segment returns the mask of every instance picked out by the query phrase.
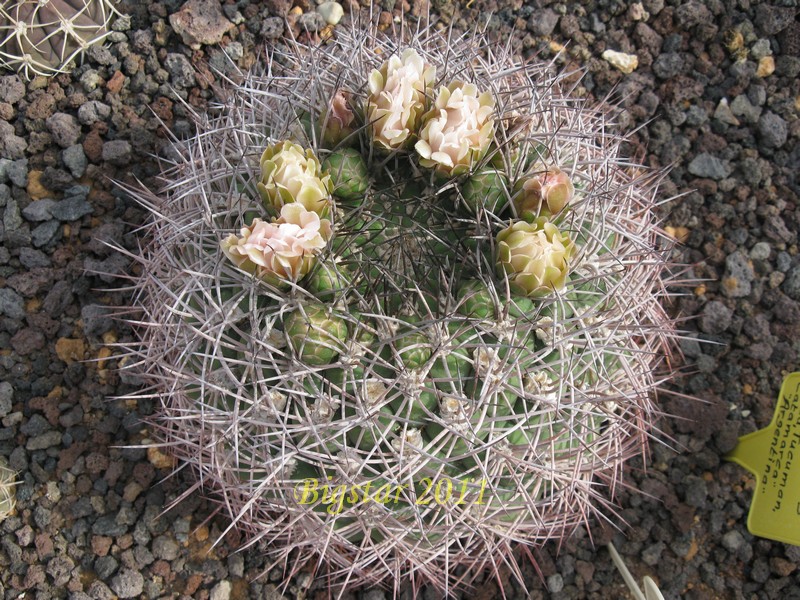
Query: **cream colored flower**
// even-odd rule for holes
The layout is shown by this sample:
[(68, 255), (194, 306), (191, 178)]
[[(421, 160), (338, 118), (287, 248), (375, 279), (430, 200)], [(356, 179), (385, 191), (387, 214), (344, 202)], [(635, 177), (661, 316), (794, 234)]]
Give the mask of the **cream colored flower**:
[(311, 150), (289, 141), (271, 145), (263, 152), (260, 162), (261, 170), (261, 179), (257, 186), (265, 205), (278, 213), (283, 206), (298, 201), (309, 211), (313, 211), (324, 217), (328, 214), (332, 186), (329, 175), (323, 173), (320, 163)]
[(427, 99), (435, 79), (435, 67), (426, 64), (416, 50), (408, 48), (399, 56), (393, 56), (377, 70), (373, 70), (368, 79), (369, 94), (366, 105), (366, 114), (373, 140), (379, 146), (387, 150), (396, 150), (408, 144), (418, 128), (420, 118), (426, 109)]
[(331, 225), (327, 219), (321, 219), (316, 212), (308, 211), (301, 203), (292, 203), (282, 206), (280, 219), (272, 223), (256, 218), (250, 226), (241, 229), (240, 238), (233, 234), (221, 241), (221, 247), (226, 256), (239, 268), (261, 279), (277, 285), (287, 281), (297, 281), (307, 274), (314, 264), (317, 255), (324, 249), (331, 234)]
[(519, 221), (497, 234), (497, 266), (499, 273), (507, 275), (512, 288), (517, 292), (533, 297), (541, 296), (564, 287), (569, 270), (569, 261), (575, 250), (575, 245), (566, 234), (562, 234), (555, 225), (541, 218), (531, 223)]
[(518, 217), (531, 221), (541, 216), (552, 216), (564, 209), (573, 200), (575, 189), (568, 175), (556, 167), (546, 167), (540, 164), (534, 167), (530, 175), (520, 180), (515, 187), (515, 193), (512, 199)]
[(494, 120), (493, 116), (495, 105), (492, 95), (488, 92), (480, 93), (475, 85), (456, 81), (447, 86), (439, 89), (434, 107), (423, 116), (423, 126), (415, 148), (420, 157), (420, 162), (424, 167), (434, 169), (446, 176), (458, 175), (469, 171), (485, 154), (493, 140), (494, 130)]

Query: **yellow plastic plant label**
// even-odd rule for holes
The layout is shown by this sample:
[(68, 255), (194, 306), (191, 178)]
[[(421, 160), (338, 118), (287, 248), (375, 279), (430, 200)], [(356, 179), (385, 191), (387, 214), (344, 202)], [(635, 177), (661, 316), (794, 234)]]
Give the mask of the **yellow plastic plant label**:
[(783, 381), (774, 415), (768, 427), (741, 437), (737, 446), (726, 458), (744, 467), (758, 478), (748, 518), (748, 529), (754, 535), (794, 545), (800, 545), (800, 372), (793, 372)]

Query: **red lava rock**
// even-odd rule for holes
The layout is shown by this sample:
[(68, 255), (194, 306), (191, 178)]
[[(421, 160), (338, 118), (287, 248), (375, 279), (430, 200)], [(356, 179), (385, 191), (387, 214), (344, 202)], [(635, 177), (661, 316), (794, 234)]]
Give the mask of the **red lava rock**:
[(694, 524), (695, 509), (692, 507), (685, 504), (677, 504), (671, 508), (672, 522), (675, 527), (682, 533), (688, 533)]
[(125, 534), (117, 538), (116, 542), (118, 546), (121, 550), (126, 550), (130, 548), (133, 544), (133, 538), (131, 534)]
[(188, 577), (185, 588), (183, 592), (184, 595), (189, 596), (193, 595), (198, 589), (202, 583), (203, 579), (202, 575), (198, 573), (194, 573)]
[(390, 27), (392, 23), (393, 18), (391, 13), (387, 11), (382, 11), (379, 16), (379, 29), (384, 30)]
[(43, 334), (38, 330), (30, 328), (24, 328), (15, 334), (10, 341), (11, 346), (14, 351), (23, 356), (42, 349), (45, 344), (45, 339)]
[(148, 488), (155, 477), (155, 468), (148, 462), (144, 463), (139, 463), (134, 466), (133, 473), (134, 480), (140, 484), (144, 488)]
[(727, 417), (728, 409), (726, 403), (714, 396), (712, 391), (708, 390), (703, 396), (705, 402), (699, 402), (693, 399), (689, 400), (677, 397), (669, 399), (666, 403), (668, 413), (675, 416), (675, 425), (679, 432), (690, 434), (699, 439), (707, 439), (719, 430)]
[(202, 97), (199, 88), (193, 88), (190, 92), (188, 102), (193, 106), (198, 109), (205, 110), (208, 103), (206, 99)]
[(84, 587), (79, 575), (78, 574), (74, 574), (69, 581), (66, 586), (68, 591), (72, 593), (82, 592)]
[(60, 413), (58, 406), (61, 398), (34, 397), (29, 402), (30, 407), (35, 410), (41, 411), (50, 424), (54, 427), (58, 427), (58, 418)]
[(0, 119), (7, 121), (9, 121), (13, 118), (14, 114), (14, 110), (12, 105), (6, 102), (0, 102)]
[(75, 442), (70, 447), (60, 451), (59, 456), (59, 461), (57, 465), (57, 474), (60, 474), (70, 469), (74, 466), (75, 462), (80, 455), (87, 449), (88, 445), (86, 442)]
[(46, 336), (53, 337), (61, 326), (60, 322), (51, 318), (47, 315), (42, 313), (38, 313), (34, 314), (29, 314), (27, 318), (28, 322), (30, 325), (39, 329), (44, 332)]
[(109, 464), (104, 475), (104, 479), (108, 482), (110, 486), (115, 486), (119, 478), (122, 474), (124, 467), (122, 461), (116, 460)]
[(689, 182), (689, 186), (695, 188), (698, 192), (704, 196), (715, 195), (718, 191), (718, 186), (717, 182), (711, 179), (703, 178), (698, 178)]
[(266, 0), (265, 4), (269, 10), (269, 14), (273, 16), (285, 17), (289, 12), (292, 6), (292, 0)]
[(575, 566), (576, 573), (581, 577), (586, 584), (592, 581), (595, 569), (594, 565), (589, 562), (581, 560), (577, 560)]
[(80, 495), (84, 495), (89, 493), (93, 486), (91, 478), (84, 474), (81, 474), (76, 481), (76, 493)]
[(98, 131), (94, 130), (85, 136), (82, 146), (85, 154), (89, 160), (94, 163), (99, 163), (102, 159), (102, 153), (103, 141)]
[(797, 566), (792, 562), (780, 557), (774, 557), (770, 559), (770, 566), (773, 572), (782, 577), (786, 577), (792, 574), (796, 570)]
[(158, 560), (152, 565), (151, 570), (152, 574), (158, 576), (166, 578), (170, 575), (171, 569), (169, 562), (162, 560)]
[[(342, 0), (340, 3), (346, 13), (358, 14), (360, 7), (358, 0)], [(418, 14), (414, 16), (420, 16)]]
[(56, 104), (56, 99), (51, 95), (43, 92), (42, 94), (37, 96), (30, 104), (27, 109), (25, 114), (27, 119), (46, 119), (53, 114)]
[(116, 71), (110, 80), (106, 83), (106, 88), (110, 93), (117, 94), (119, 93), (123, 86), (125, 81), (125, 75), (120, 71)]
[(722, 229), (722, 226), (725, 225), (725, 218), (720, 215), (716, 213), (710, 213), (705, 216), (706, 222), (710, 225), (715, 229)]
[(8, 286), (12, 288), (24, 297), (32, 297), (37, 295), (44, 291), (50, 289), (54, 280), (54, 273), (52, 269), (46, 268), (34, 268), (16, 274), (7, 279)]
[(104, 454), (97, 452), (91, 452), (86, 458), (85, 462), (87, 471), (91, 474), (98, 474), (106, 470), (109, 464), (108, 457)]
[(39, 585), (45, 582), (46, 578), (44, 566), (35, 564), (29, 567), (22, 584), (24, 589), (29, 589)]
[(173, 102), (164, 96), (159, 96), (150, 106), (156, 116), (158, 116), (167, 126), (173, 121), (173, 114), (172, 110), (173, 106)]
[(34, 537), (33, 530), (31, 526), (26, 524), (18, 530), (14, 532), (17, 538), (18, 543), (21, 547), (25, 547), (29, 545), (33, 542)]
[(45, 533), (40, 533), (36, 535), (34, 544), (36, 548), (37, 554), (40, 560), (43, 560), (48, 557), (53, 555), (54, 551), (54, 545), (50, 536)]
[(111, 548), (112, 542), (112, 538), (107, 536), (100, 536), (96, 535), (91, 537), (91, 547), (94, 554), (98, 556), (106, 556)]
[(492, 579), (484, 582), (475, 589), (472, 595), (474, 600), (491, 600), (500, 596), (500, 594), (496, 583)]
[(196, 50), (203, 44), (212, 45), (221, 42), (225, 34), (232, 30), (236, 26), (223, 15), (220, 3), (216, 0), (188, 0), (179, 11), (169, 16), (169, 23), (185, 44)]

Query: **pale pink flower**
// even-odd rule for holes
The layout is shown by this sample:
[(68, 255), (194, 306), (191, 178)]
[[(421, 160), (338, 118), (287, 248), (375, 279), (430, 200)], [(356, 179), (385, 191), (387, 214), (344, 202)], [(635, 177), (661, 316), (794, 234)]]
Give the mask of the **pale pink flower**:
[(317, 256), (326, 246), (331, 233), (330, 221), (320, 218), (317, 213), (306, 209), (302, 204), (296, 202), (284, 205), (281, 209), (281, 217), (274, 222), (266, 222), (256, 217), (249, 227), (242, 228), (238, 238), (234, 233), (221, 242), (221, 247), (226, 256), (239, 268), (261, 279), (277, 285), (287, 281), (297, 281), (307, 274), (315, 262)]
[(435, 79), (435, 67), (426, 64), (420, 55), (413, 49), (407, 49), (399, 56), (393, 56), (381, 66), (380, 70), (373, 70), (368, 79), (369, 93), (366, 106), (366, 114), (373, 140), (380, 146), (387, 150), (395, 150), (408, 144), (419, 126), (419, 120), (426, 109), (427, 98)]
[(439, 89), (434, 107), (423, 116), (423, 126), (415, 148), (420, 157), (420, 164), (425, 167), (434, 169), (446, 176), (458, 175), (469, 171), (486, 153), (492, 141), (494, 133), (494, 114), (495, 101), (489, 92), (480, 93), (475, 85), (456, 81), (447, 86)]

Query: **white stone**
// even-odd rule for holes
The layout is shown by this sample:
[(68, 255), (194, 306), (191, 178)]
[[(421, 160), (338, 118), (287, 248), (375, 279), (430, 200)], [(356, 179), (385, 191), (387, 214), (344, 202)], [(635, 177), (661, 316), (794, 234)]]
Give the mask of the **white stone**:
[(602, 57), (604, 59), (620, 71), (626, 74), (629, 74), (638, 67), (638, 57), (635, 55), (627, 54), (611, 50), (607, 50), (603, 52)]
[(637, 2), (631, 5), (629, 10), (629, 14), (632, 20), (637, 21), (647, 21), (650, 16), (648, 12), (644, 9), (642, 4)]
[(316, 8), (318, 13), (322, 15), (326, 22), (331, 25), (337, 25), (343, 17), (344, 11), (342, 5), (337, 2), (325, 2)]

